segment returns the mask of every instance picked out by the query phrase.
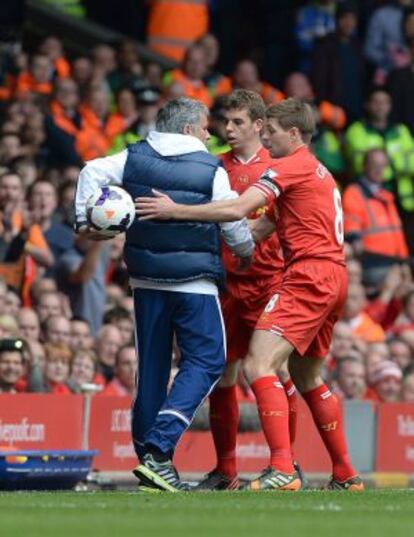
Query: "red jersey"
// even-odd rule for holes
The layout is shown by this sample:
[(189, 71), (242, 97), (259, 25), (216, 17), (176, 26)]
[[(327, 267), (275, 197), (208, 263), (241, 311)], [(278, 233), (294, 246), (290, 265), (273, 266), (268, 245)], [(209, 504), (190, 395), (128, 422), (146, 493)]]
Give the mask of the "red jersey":
[[(223, 260), (228, 276), (228, 285), (232, 294), (234, 286), (251, 285), (253, 280), (273, 279), (275, 275), (283, 270), (284, 264), (280, 246), (277, 236), (274, 232), (269, 238), (259, 243), (256, 247), (254, 257), (254, 263), (248, 271), (241, 273), (237, 273), (238, 261), (227, 247), (223, 246)], [(261, 148), (248, 162), (244, 163), (239, 160), (232, 150), (220, 156), (224, 167), (229, 176), (231, 188), (239, 194), (243, 193), (246, 189), (256, 183), (266, 169), (273, 165), (276, 161), (271, 158), (267, 149)], [(249, 219), (259, 218), (262, 214), (274, 211), (274, 204), (272, 200), (266, 207), (266, 205), (249, 215)]]
[(343, 249), (344, 235), (342, 207), (340, 193), (332, 176), (326, 168), (319, 162), (306, 146), (302, 146), (289, 156), (274, 160), (271, 166), (254, 186), (262, 191), (266, 196), (269, 203), (277, 200), (278, 215), (276, 218), (277, 230), (286, 265), (298, 260), (308, 258), (325, 259), (345, 266)]

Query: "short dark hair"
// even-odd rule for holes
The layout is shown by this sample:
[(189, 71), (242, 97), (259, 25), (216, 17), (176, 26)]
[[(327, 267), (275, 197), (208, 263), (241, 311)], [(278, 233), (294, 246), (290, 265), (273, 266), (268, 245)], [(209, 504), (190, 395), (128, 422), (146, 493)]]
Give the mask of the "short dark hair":
[(276, 119), (281, 127), (286, 131), (294, 127), (296, 127), (300, 132), (304, 142), (309, 143), (315, 130), (315, 115), (310, 105), (299, 99), (291, 97), (287, 99), (283, 100), (267, 109), (266, 116), (267, 119)]
[(117, 321), (127, 319), (127, 320), (131, 320), (131, 315), (129, 311), (121, 306), (115, 306), (115, 307), (107, 311), (104, 316), (103, 321), (104, 324), (111, 324)]
[(258, 119), (265, 119), (266, 115), (266, 106), (261, 96), (255, 91), (241, 89), (237, 89), (228, 95), (223, 104), (225, 110), (246, 110), (251, 120), (254, 121)]

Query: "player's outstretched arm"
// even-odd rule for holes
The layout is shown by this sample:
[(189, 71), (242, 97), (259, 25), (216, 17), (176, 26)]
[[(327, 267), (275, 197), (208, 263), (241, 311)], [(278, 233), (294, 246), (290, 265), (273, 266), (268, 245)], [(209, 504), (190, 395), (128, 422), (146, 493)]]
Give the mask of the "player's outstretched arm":
[(136, 212), (138, 217), (143, 220), (154, 219), (166, 220), (170, 219), (183, 220), (197, 220), (201, 221), (228, 222), (240, 220), (254, 210), (263, 206), (265, 195), (259, 190), (255, 188), (249, 188), (240, 197), (231, 200), (221, 201), (200, 205), (189, 205), (177, 204), (168, 196), (160, 192), (153, 190), (154, 197), (143, 197), (135, 199)]

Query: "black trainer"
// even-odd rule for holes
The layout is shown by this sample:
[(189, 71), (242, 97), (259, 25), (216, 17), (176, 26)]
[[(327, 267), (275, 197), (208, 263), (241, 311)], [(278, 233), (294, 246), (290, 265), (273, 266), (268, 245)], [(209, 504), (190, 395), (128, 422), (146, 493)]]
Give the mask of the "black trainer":
[(301, 481), (302, 485), (301, 490), (308, 489), (309, 487), (309, 482), (304, 473), (300, 465), (297, 461), (293, 461), (293, 465)]
[(240, 485), (238, 477), (230, 478), (221, 473), (216, 470), (213, 470), (204, 477), (197, 485), (194, 490), (198, 491), (219, 490), (238, 490)]

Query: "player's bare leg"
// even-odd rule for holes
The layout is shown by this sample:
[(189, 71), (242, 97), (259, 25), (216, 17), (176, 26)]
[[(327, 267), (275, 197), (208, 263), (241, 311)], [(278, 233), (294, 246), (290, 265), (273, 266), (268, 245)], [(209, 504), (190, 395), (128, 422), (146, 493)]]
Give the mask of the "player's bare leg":
[(239, 419), (239, 409), (236, 392), (236, 386), (240, 365), (240, 360), (227, 363), (225, 370), (216, 388), (210, 396), (210, 422), (211, 430), (215, 446), (217, 458), (217, 464), (213, 471), (208, 474), (197, 486), (197, 490), (233, 490), (239, 488), (239, 481), (237, 476), (236, 455), (237, 436)]
[(364, 486), (350, 460), (345, 437), (341, 407), (336, 398), (325, 384), (321, 376), (321, 371), (324, 360), (320, 358), (302, 357), (292, 354), (289, 359), (289, 368), (293, 381), (308, 405), (320, 435), (329, 454), (333, 465), (332, 479), (330, 483), (330, 488), (354, 491), (364, 491)]
[(248, 353), (244, 362), (244, 373), (256, 397), (261, 425), (271, 452), (270, 465), (261, 475), (245, 487), (251, 490), (297, 490), (301, 488), (301, 482), (293, 466), (289, 434), (289, 407), (287, 398), (281, 382), (275, 371), (279, 371), (286, 362), (294, 347), (286, 340), (269, 331), (255, 330), (251, 340)]

